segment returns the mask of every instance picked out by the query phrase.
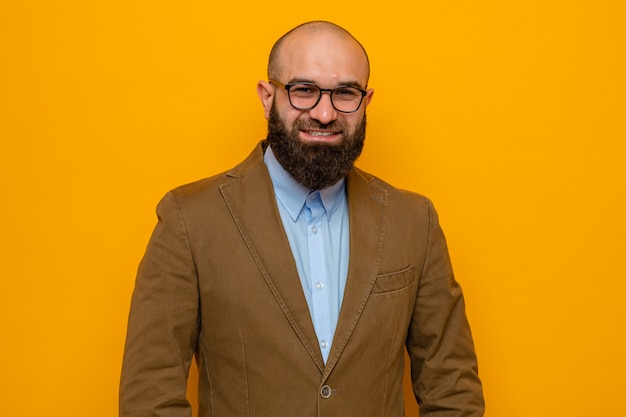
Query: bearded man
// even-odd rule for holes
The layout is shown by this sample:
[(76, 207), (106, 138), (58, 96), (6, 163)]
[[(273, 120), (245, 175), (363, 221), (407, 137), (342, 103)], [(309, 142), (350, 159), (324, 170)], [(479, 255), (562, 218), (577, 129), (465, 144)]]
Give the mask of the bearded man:
[(483, 399), (471, 334), (464, 310), (463, 294), (453, 275), (444, 238), (432, 203), (421, 195), (396, 189), (353, 166), (363, 147), (366, 127), (365, 110), (373, 98), (373, 89), (368, 89), (369, 63), (364, 47), (343, 28), (328, 22), (316, 21), (297, 26), (278, 40), (270, 53), (267, 79), (256, 86), (268, 123), (268, 134), (246, 160), (228, 172), (175, 189), (158, 204), (159, 220), (139, 269), (131, 307), (120, 389), (120, 416), (192, 416), (185, 394), (189, 368), (194, 354), (199, 368), (199, 416), (228, 417), (260, 416), (273, 417), (399, 417), (405, 415), (402, 383), (405, 348), (410, 357), (413, 388), (422, 416), (455, 417), (483, 415)]

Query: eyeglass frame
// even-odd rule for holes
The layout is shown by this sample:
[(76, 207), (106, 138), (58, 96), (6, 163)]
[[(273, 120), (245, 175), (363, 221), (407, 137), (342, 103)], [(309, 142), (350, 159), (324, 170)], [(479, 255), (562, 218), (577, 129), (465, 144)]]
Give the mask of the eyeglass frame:
[[(333, 88), (320, 88), (317, 84), (310, 82), (299, 82), (284, 84), (278, 81), (272, 79), (268, 79), (270, 84), (283, 88), (287, 91), (288, 98), (291, 106), (297, 110), (306, 111), (313, 109), (318, 105), (324, 92), (328, 92), (331, 104), (334, 109), (339, 112), (349, 114), (357, 112), (360, 108), (364, 99), (368, 92), (367, 91), (357, 87), (344, 85)], [(317, 100), (312, 106), (303, 108), (295, 106), (292, 102), (290, 93), (290, 89), (297, 85), (303, 85), (312, 86), (318, 89), (320, 93)], [(343, 88), (351, 88), (361, 92), (361, 98), (358, 105), (355, 110), (349, 111), (340, 110), (335, 105), (333, 101), (333, 92), (338, 89), (342, 89)]]

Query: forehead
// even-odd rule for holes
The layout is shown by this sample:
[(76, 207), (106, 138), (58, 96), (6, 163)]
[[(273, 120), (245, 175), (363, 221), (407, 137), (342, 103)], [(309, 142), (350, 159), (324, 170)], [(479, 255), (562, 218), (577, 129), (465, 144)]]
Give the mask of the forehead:
[(360, 45), (348, 36), (331, 32), (319, 31), (295, 33), (284, 40), (279, 56), (279, 70), (281, 78), (287, 82), (295, 80), (306, 80), (315, 82), (325, 87), (329, 87), (348, 82), (356, 82), (364, 87), (367, 83), (368, 72), (367, 59)]

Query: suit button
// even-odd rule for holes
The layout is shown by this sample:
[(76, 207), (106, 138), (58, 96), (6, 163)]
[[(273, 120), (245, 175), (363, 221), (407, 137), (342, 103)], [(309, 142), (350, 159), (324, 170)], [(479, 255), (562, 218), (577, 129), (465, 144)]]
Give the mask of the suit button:
[(320, 393), (321, 397), (325, 399), (329, 398), (331, 395), (331, 387), (327, 385), (325, 385), (321, 388)]

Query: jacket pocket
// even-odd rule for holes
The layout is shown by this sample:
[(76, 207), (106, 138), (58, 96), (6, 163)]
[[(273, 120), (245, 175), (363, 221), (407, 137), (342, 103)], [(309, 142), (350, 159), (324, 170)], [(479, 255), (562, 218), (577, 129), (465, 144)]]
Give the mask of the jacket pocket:
[(378, 276), (372, 290), (372, 294), (377, 294), (395, 291), (408, 287), (413, 282), (413, 276), (414, 266), (411, 265), (400, 271), (384, 274)]

